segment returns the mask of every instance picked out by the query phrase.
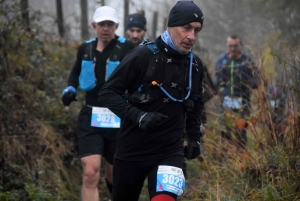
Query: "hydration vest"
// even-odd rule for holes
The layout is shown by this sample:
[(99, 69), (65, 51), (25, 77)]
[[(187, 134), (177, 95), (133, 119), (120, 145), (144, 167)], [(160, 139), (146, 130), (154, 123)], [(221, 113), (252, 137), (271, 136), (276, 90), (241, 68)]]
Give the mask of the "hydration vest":
[(249, 65), (252, 65), (251, 62), (246, 55), (242, 54), (239, 58), (235, 59), (231, 59), (226, 55), (222, 56), (219, 60), (219, 76), (218, 85), (221, 85), (223, 88), (221, 93), (225, 96), (234, 96), (241, 97), (243, 92), (244, 93), (246, 89), (247, 91), (246, 84), (251, 86), (254, 88), (255, 81), (254, 79)]
[(247, 74), (246, 67), (247, 69), (247, 64), (246, 62), (247, 58), (245, 55), (241, 55), (241, 57), (233, 60), (228, 58), (226, 55), (223, 60), (222, 67), (220, 77), (223, 83), (225, 83), (223, 92), (223, 95), (242, 96), (242, 82), (244, 82), (248, 80), (249, 79)]
[[(169, 58), (162, 55), (154, 42), (146, 42), (142, 45), (144, 45), (148, 48), (150, 57), (148, 66), (144, 76), (142, 80), (142, 83), (138, 90), (129, 95), (129, 102), (134, 103), (143, 104), (152, 102), (154, 100), (160, 101), (164, 103), (177, 102), (186, 102), (187, 99), (197, 100), (199, 98), (198, 95), (199, 89), (201, 85), (200, 80), (201, 79), (197, 79), (197, 76), (200, 71), (196, 60), (192, 58), (192, 66), (190, 66), (190, 63), (187, 59), (183, 61), (172, 61), (173, 58)], [(177, 65), (185, 68), (185, 75), (181, 75), (176, 78), (174, 72), (170, 72), (166, 73), (165, 66), (168, 65)], [(177, 90), (177, 94), (180, 94), (180, 97), (173, 97), (169, 92), (173, 90)], [(176, 82), (179, 81), (180, 83)]]
[[(95, 75), (95, 71), (96, 59), (94, 55), (94, 51), (96, 47), (96, 39), (86, 40), (86, 46), (84, 54), (81, 65), (81, 71), (79, 77), (79, 88), (84, 91), (86, 92), (91, 90), (96, 86), (97, 82), (96, 76)], [(120, 63), (120, 58), (123, 44), (125, 43), (126, 39), (122, 37), (118, 37), (117, 42), (117, 43), (111, 53), (107, 61), (106, 67), (106, 71), (105, 80), (105, 82)]]

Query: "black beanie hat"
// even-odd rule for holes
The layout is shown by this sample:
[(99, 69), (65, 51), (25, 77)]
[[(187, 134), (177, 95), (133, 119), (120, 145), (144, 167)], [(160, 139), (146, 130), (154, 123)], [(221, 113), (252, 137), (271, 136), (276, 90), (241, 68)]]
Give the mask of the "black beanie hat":
[(192, 22), (200, 22), (201, 24), (201, 28), (203, 27), (203, 23), (204, 17), (202, 12), (200, 8), (192, 1), (178, 1), (174, 7), (171, 10), (169, 14), (168, 23), (168, 27), (173, 27), (180, 26), (188, 24)]
[(134, 13), (136, 14), (132, 14), (128, 16), (126, 23), (126, 29), (131, 29), (129, 28), (136, 27), (142, 29), (146, 31), (146, 18), (140, 13)]

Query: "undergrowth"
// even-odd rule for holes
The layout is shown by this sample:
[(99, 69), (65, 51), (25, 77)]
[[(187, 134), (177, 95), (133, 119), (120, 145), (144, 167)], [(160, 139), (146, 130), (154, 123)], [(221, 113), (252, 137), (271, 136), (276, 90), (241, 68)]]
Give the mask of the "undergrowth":
[(25, 26), (20, 17), (20, 11), (17, 4), (1, 4), (0, 13), (1, 22), (0, 27), (0, 59), (1, 63), (0, 70), (0, 133), (0, 200), (75, 200), (78, 196), (78, 184), (80, 180), (77, 173), (81, 167), (73, 165), (76, 161), (74, 148), (76, 140), (76, 116), (79, 104), (68, 110), (61, 103), (61, 92), (66, 83), (66, 78), (70, 69), (73, 65), (77, 44), (68, 44), (48, 33), (44, 33), (35, 23), (39, 19), (39, 15), (32, 15), (31, 26)]

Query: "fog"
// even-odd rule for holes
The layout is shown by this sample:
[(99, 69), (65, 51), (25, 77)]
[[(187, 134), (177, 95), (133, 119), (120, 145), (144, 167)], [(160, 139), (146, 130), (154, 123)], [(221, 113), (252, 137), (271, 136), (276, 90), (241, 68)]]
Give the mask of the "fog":
[[(204, 14), (204, 26), (198, 37), (196, 48), (197, 47), (207, 51), (209, 59), (214, 61), (218, 55), (226, 51), (226, 39), (228, 35), (235, 34), (239, 35), (243, 40), (245, 52), (249, 52), (251, 48), (255, 47), (259, 50), (267, 41), (269, 37), (275, 34), (279, 34), (282, 40), (299, 40), (299, 23), (295, 23), (299, 17), (298, 11), (300, 2), (299, 0), (240, 0), (195, 0), (194, 2), (201, 8)], [(147, 39), (153, 39), (161, 34), (166, 28), (167, 18), (170, 10), (177, 0), (151, 0), (129, 0), (129, 13), (144, 11), (147, 21)], [(70, 41), (80, 41), (80, 15), (80, 1), (70, 0), (62, 0), (64, 23), (66, 30), (65, 40)], [(29, 4), (31, 12), (39, 11), (42, 15), (42, 23), (45, 30), (57, 35), (56, 26), (56, 0), (43, 1), (39, 0), (29, 0)], [(124, 34), (124, 0), (105, 0), (105, 5), (113, 7), (117, 10), (120, 23), (116, 33), (122, 37)], [(92, 16), (95, 9), (100, 6), (102, 1), (88, 0), (88, 21), (92, 23)], [(156, 34), (154, 37), (152, 31), (154, 11), (158, 13), (158, 18)], [(94, 37), (94, 33), (90, 25), (90, 37)], [(288, 36), (283, 35), (285, 31)]]

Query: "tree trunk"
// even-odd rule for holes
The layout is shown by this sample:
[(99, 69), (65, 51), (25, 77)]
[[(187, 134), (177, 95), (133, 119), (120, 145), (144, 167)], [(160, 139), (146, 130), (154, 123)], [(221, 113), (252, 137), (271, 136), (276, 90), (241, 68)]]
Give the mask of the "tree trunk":
[(29, 11), (28, 4), (28, 0), (21, 0), (21, 11), (22, 19), (25, 24), (25, 25), (29, 26), (30, 21), (29, 20)]
[(89, 38), (88, 21), (88, 16), (87, 12), (88, 13), (87, 9), (88, 5), (87, 0), (82, 0), (80, 1), (81, 9), (81, 36), (82, 40), (85, 40)]
[(164, 32), (167, 28), (168, 23), (168, 19), (166, 17), (164, 18), (163, 31), (161, 32)]
[(153, 14), (152, 30), (152, 38), (154, 41), (156, 37), (157, 27), (158, 13), (156, 10)]
[(59, 35), (62, 39), (64, 36), (64, 28), (63, 13), (62, 4), (62, 0), (56, 0), (56, 4), (57, 18), (57, 22)]
[(129, 13), (129, 0), (124, 0), (124, 37), (126, 34), (126, 21), (128, 17)]
[(105, 6), (105, 0), (101, 0), (101, 6)]

